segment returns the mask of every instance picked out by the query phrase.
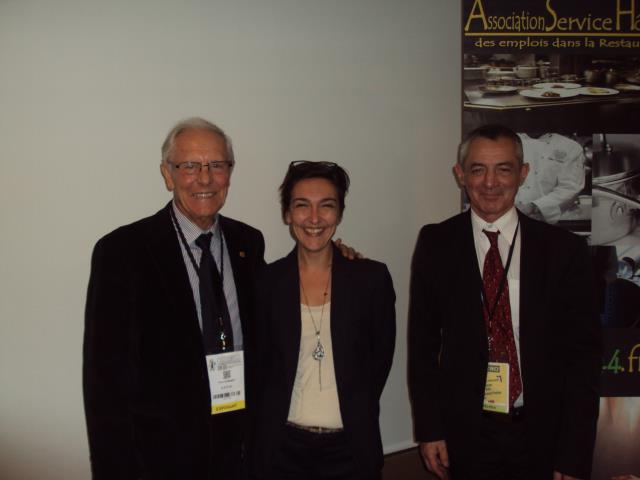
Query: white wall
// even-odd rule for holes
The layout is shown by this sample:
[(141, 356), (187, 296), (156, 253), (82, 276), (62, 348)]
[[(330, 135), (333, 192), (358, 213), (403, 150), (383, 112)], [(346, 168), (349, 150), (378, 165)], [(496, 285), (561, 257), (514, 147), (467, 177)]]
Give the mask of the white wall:
[(411, 433), (405, 374), (406, 322), (410, 257), (420, 224), (440, 220), (458, 211), (458, 192), (450, 172), (460, 131), (459, 2), (427, 0), (368, 0), (104, 1), (0, 0), (0, 269), (0, 477), (4, 479), (87, 479), (89, 468), (81, 389), (81, 353), (84, 299), (92, 246), (100, 236), (120, 225), (156, 212), (169, 198), (158, 171), (160, 145), (168, 129), (181, 118), (198, 114), (219, 123), (234, 139), (238, 161), (224, 213), (259, 227), (266, 235), (268, 261), (284, 255), (293, 245), (279, 219), (276, 190), (288, 163), (293, 159), (332, 160), (348, 168), (353, 182), (339, 235), (370, 257), (387, 262), (397, 289), (398, 334), (396, 359), (384, 396), (381, 421), (386, 451), (410, 445)]

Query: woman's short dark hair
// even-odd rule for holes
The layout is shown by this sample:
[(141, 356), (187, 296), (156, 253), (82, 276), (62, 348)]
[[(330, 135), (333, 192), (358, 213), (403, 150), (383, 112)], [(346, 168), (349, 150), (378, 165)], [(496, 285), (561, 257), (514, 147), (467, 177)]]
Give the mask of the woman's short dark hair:
[(282, 218), (285, 222), (286, 213), (290, 205), (292, 192), (296, 184), (301, 180), (313, 178), (322, 178), (328, 180), (336, 189), (338, 195), (339, 207), (339, 218), (341, 218), (345, 207), (345, 198), (349, 188), (350, 180), (347, 172), (341, 167), (335, 163), (331, 162), (320, 161), (316, 162), (312, 161), (302, 160), (291, 162), (281, 186), (279, 187)]

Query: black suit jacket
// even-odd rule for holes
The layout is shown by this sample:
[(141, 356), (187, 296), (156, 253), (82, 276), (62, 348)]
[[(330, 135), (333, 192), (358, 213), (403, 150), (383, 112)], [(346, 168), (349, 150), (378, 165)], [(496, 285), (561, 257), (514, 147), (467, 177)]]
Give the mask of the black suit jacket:
[[(395, 343), (395, 295), (390, 275), (384, 264), (368, 260), (346, 260), (334, 246), (332, 271), (331, 330), (335, 374), (342, 421), (354, 456), (363, 472), (378, 472), (382, 464), (382, 450), (379, 426), (379, 400), (391, 366)], [(287, 419), (298, 360), (301, 330), (301, 320), (297, 248), (287, 256), (269, 265), (262, 276), (258, 287), (257, 320), (259, 363), (259, 389), (255, 420), (255, 434), (252, 451), (254, 472), (260, 476), (269, 472), (274, 452), (279, 448), (282, 433)]]
[[(85, 316), (83, 384), (93, 479), (208, 479), (211, 459), (210, 444), (210, 397), (204, 352), (193, 295), (177, 237), (169, 213), (170, 204), (154, 215), (115, 230), (98, 241), (93, 253)], [(250, 334), (253, 302), (254, 273), (263, 265), (264, 241), (259, 231), (242, 223), (220, 216), (234, 275), (244, 335)]]
[[(585, 242), (573, 234), (519, 214), (521, 238), (520, 273), (520, 352), (528, 451), (532, 460), (532, 478), (549, 478), (553, 469), (581, 478), (587, 478), (590, 474), (598, 411), (598, 380), (601, 363), (600, 327), (594, 306), (593, 283), (590, 260)], [(487, 339), (481, 303), (481, 279), (474, 244), (470, 212), (466, 212), (438, 224), (422, 227), (413, 257), (409, 322), (409, 385), (414, 417), (415, 436), (418, 442), (446, 440), (452, 465), (471, 465), (477, 444), (488, 358)]]

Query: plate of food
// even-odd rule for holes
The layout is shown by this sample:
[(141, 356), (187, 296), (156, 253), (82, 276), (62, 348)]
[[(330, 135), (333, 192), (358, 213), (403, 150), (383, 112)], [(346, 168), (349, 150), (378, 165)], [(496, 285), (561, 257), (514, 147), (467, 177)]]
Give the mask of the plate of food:
[(534, 88), (545, 89), (573, 89), (580, 88), (581, 84), (576, 83), (564, 82), (546, 82), (542, 83), (537, 83), (533, 85)]
[(485, 94), (507, 94), (517, 92), (518, 88), (514, 86), (502, 85), (483, 85), (478, 88)]
[(599, 87), (589, 86), (591, 87), (586, 87), (579, 89), (579, 93), (583, 95), (594, 96), (603, 96), (614, 95), (619, 93), (619, 91), (615, 89), (603, 87)]
[(524, 90), (520, 91), (520, 95), (528, 98), (540, 100), (558, 100), (564, 98), (574, 97), (579, 95), (579, 89), (532, 89), (530, 90)]
[(628, 93), (640, 93), (640, 85), (636, 85), (628, 83), (622, 83), (614, 85), (615, 89), (621, 92)]

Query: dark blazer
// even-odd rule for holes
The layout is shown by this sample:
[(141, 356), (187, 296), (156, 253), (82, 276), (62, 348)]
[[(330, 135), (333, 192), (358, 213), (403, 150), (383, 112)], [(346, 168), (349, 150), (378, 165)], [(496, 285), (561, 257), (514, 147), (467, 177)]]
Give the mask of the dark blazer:
[[(87, 299), (85, 320), (83, 384), (93, 479), (208, 479), (211, 459), (210, 398), (204, 351), (192, 292), (183, 258), (169, 212), (170, 204), (154, 215), (118, 229), (99, 240), (94, 249)], [(248, 225), (219, 216), (231, 261), (236, 286), (244, 336), (250, 333), (250, 321), (253, 315), (253, 285), (255, 273), (263, 265), (264, 241), (261, 233)]]
[[(594, 306), (593, 281), (586, 243), (573, 234), (519, 214), (521, 238), (520, 273), (520, 351), (524, 398), (525, 423), (532, 478), (550, 478), (552, 469), (581, 478), (588, 478), (590, 473), (598, 412), (598, 380), (601, 363), (600, 327)], [(418, 442), (446, 440), (452, 466), (472, 464), (479, 431), (488, 357), (487, 341), (481, 301), (481, 277), (475, 251), (470, 212), (465, 212), (441, 223), (422, 227), (413, 257), (409, 322), (409, 385), (414, 417), (415, 437)]]
[[(391, 366), (395, 343), (395, 295), (390, 275), (384, 264), (369, 260), (348, 260), (333, 246), (331, 317), (331, 333), (336, 381), (341, 414), (345, 431), (354, 456), (363, 473), (380, 471), (383, 461), (379, 422), (379, 400)], [(297, 252), (295, 248), (288, 256), (269, 265), (260, 279), (257, 307), (258, 352), (260, 357), (258, 402), (255, 411), (255, 434), (251, 456), (253, 470), (259, 477), (268, 474), (274, 453), (279, 447), (282, 434), (288, 415), (292, 391), (297, 368), (301, 331), (301, 320)]]

